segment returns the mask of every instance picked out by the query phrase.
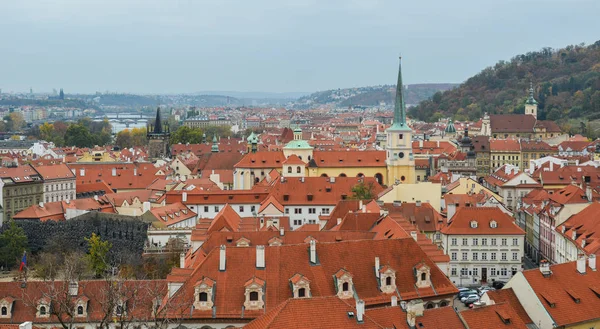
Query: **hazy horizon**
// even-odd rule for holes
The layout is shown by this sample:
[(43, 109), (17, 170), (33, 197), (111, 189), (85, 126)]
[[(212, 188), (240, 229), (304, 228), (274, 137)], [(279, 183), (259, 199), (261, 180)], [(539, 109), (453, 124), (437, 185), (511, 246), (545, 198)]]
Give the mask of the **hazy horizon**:
[(508, 60), (515, 55), (548, 47), (556, 48), (584, 42), (588, 45), (600, 39), (599, 0), (557, 0), (453, 1), (432, 0), (419, 2), (362, 0), (342, 1), (277, 1), (271, 0), (249, 1), (236, 0), (224, 1), (109, 1), (42, 0), (3, 2), (0, 14), (3, 41), (0, 45), (0, 88), (4, 92), (47, 92), (62, 88), (68, 93), (114, 92), (148, 94), (196, 93), (202, 91), (227, 91), (245, 93), (308, 93), (323, 90), (395, 83), (399, 53), (403, 56), (404, 84), (433, 83), (459, 83), (499, 60)]

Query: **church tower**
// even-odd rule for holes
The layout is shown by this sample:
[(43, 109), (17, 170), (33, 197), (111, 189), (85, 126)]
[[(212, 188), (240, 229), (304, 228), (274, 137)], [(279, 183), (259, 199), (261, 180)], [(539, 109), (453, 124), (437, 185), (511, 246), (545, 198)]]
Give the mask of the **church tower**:
[(168, 125), (163, 126), (161, 118), (160, 108), (161, 107), (157, 108), (156, 117), (154, 124), (148, 124), (147, 128), (148, 150), (148, 154), (151, 159), (157, 159), (161, 158), (170, 157), (170, 147), (169, 143), (170, 135), (170, 131)]
[(537, 114), (538, 106), (537, 102), (534, 98), (534, 89), (532, 83), (533, 82), (530, 82), (529, 95), (525, 105), (525, 114), (528, 115), (532, 115), (536, 118), (537, 118)]
[(413, 184), (416, 182), (415, 177), (415, 163), (412, 152), (412, 131), (406, 122), (406, 111), (403, 93), (403, 89), (401, 67), (401, 57), (400, 60), (394, 111), (394, 120), (392, 126), (386, 130), (386, 146), (387, 182), (389, 186), (399, 183), (408, 184)]

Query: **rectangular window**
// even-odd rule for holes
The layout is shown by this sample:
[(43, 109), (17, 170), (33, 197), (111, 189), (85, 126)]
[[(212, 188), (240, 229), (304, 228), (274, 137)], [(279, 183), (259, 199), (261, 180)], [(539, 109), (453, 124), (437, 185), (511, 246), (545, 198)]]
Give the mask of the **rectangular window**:
[(473, 246), (477, 246), (478, 244), (478, 238), (473, 238)]
[(487, 238), (482, 238), (482, 246), (487, 246)]
[(478, 276), (478, 268), (474, 267), (476, 268), (473, 268), (473, 276)]
[(473, 259), (474, 261), (478, 260), (478, 253), (477, 252), (473, 252)]
[(251, 206), (251, 212), (253, 212), (253, 214), (256, 210), (256, 206)]
[(285, 208), (285, 214), (289, 214), (289, 208)]
[(457, 238), (451, 238), (451, 244), (452, 246), (456, 246), (457, 244)]
[(493, 252), (491, 254), (491, 260), (494, 260), (492, 261), (496, 260), (496, 254), (497, 253)]
[(402, 140), (403, 138), (403, 134), (399, 134), (399, 140)]
[(244, 212), (244, 206), (239, 206), (239, 212)]
[(491, 244), (492, 246), (496, 246), (496, 238), (491, 238)]
[(208, 206), (204, 206), (204, 211), (205, 213), (209, 211), (209, 207)]
[(496, 270), (495, 268), (491, 268), (490, 271), (490, 275), (492, 276), (496, 276), (497, 272), (496, 274)]
[(466, 276), (468, 275), (468, 271), (467, 268), (461, 268), (461, 276)]
[(294, 211), (295, 214), (302, 214), (302, 208), (295, 208)]
[(501, 272), (501, 276), (507, 276), (507, 269), (505, 268), (503, 268), (499, 271)]
[(456, 261), (457, 259), (457, 254), (456, 252), (452, 252), (451, 255), (451, 260), (452, 260)]
[(456, 276), (457, 274), (457, 270), (456, 268), (452, 268), (451, 271), (451, 276)]
[(483, 252), (481, 256), (482, 256), (481, 259), (485, 261), (486, 259), (487, 261), (487, 253)]
[(309, 208), (309, 214), (316, 214), (316, 208)]
[(502, 261), (506, 261), (507, 260), (507, 256), (505, 252), (502, 252), (501, 255), (501, 259)]
[(468, 245), (467, 238), (463, 238), (462, 240), (462, 244), (463, 246), (467, 246)]
[(329, 214), (330, 210), (329, 208), (323, 208), (322, 210), (322, 214)]
[(468, 258), (468, 254), (467, 252), (463, 252), (462, 255), (462, 260), (467, 260)]
[(512, 260), (516, 260), (514, 261), (518, 260), (518, 253), (514, 252), (513, 255)]
[(518, 246), (518, 238), (513, 238), (513, 240), (512, 245), (514, 246)]
[(300, 226), (302, 224), (301, 220), (295, 220), (293, 221), (295, 226)]
[(507, 244), (507, 239), (506, 238), (502, 238), (501, 242), (502, 244), (502, 246), (506, 246)]
[(214, 211), (218, 213), (219, 211), (219, 206), (215, 206), (214, 209)]

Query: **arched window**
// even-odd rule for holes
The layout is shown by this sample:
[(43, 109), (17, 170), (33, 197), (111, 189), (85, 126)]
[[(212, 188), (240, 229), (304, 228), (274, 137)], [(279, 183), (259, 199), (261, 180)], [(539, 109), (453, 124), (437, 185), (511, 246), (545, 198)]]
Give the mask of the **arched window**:
[(383, 184), (383, 175), (381, 173), (377, 173), (376, 175), (375, 173), (375, 177), (377, 181), (379, 184)]
[(426, 273), (424, 272), (422, 273), (421, 274), (421, 280), (424, 281), (426, 280)]
[(304, 288), (300, 288), (298, 291), (298, 297), (301, 298), (306, 297), (306, 289)]
[(444, 300), (440, 302), (439, 305), (440, 307), (444, 307), (448, 305), (448, 302)]
[(405, 179), (405, 176), (401, 176), (401, 181), (405, 181), (406, 177)]
[(359, 173), (358, 172), (357, 177), (360, 178), (364, 177), (364, 174), (363, 173)]
[(199, 295), (199, 300), (200, 302), (204, 302), (208, 301), (208, 294), (205, 292), (201, 292)]
[(385, 283), (388, 287), (389, 286), (392, 284), (392, 279), (389, 275), (388, 277), (386, 277)]
[(259, 297), (259, 296), (258, 292), (254, 291), (252, 291), (251, 293), (250, 291), (249, 297), (250, 301), (258, 301)]
[(1, 309), (0, 315), (1, 314), (2, 316), (6, 316), (7, 314), (7, 307), (3, 306)]
[(322, 176), (320, 177), (328, 177), (328, 175), (324, 173), (320, 175)]
[(434, 308), (434, 304), (433, 303), (429, 303), (426, 305), (426, 309), (432, 309)]
[(296, 173), (301, 173), (301, 168), (302, 167), (298, 166), (296, 168)]
[(348, 282), (344, 282), (342, 285), (342, 289), (345, 293), (346, 292), (349, 290), (349, 284)]
[(82, 307), (81, 305), (77, 307), (77, 314), (79, 315), (83, 315), (84, 311), (83, 305)]
[(46, 308), (45, 306), (41, 306), (40, 309), (40, 315), (46, 315)]
[(290, 165), (288, 168), (288, 173), (292, 173), (292, 168)]
[(339, 176), (340, 177), (346, 177), (348, 176), (344, 173), (340, 173)]

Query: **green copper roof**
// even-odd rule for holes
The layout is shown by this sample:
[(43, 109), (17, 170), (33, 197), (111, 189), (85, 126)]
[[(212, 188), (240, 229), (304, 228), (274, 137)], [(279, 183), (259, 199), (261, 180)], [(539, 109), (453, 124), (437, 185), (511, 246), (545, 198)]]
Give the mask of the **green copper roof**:
[(526, 102), (528, 104), (534, 105), (538, 103), (537, 102), (534, 98), (534, 89), (531, 81), (530, 83), (529, 96)]
[(248, 137), (247, 139), (249, 143), (258, 143), (258, 137), (253, 131)]
[(306, 149), (311, 148), (313, 147), (309, 145), (307, 141), (303, 140), (292, 140), (284, 147), (287, 149)]
[(216, 135), (213, 135), (213, 144), (211, 150), (213, 152), (219, 152), (219, 146), (217, 142), (218, 142)]
[(398, 77), (396, 92), (394, 112), (394, 120), (393, 125), (388, 129), (396, 131), (403, 130), (409, 131), (411, 130), (406, 123), (406, 111), (404, 99), (403, 94), (403, 88), (401, 68), (401, 57), (399, 66)]
[(456, 131), (455, 127), (452, 121), (450, 121), (446, 127), (445, 130), (446, 133), (455, 133)]

